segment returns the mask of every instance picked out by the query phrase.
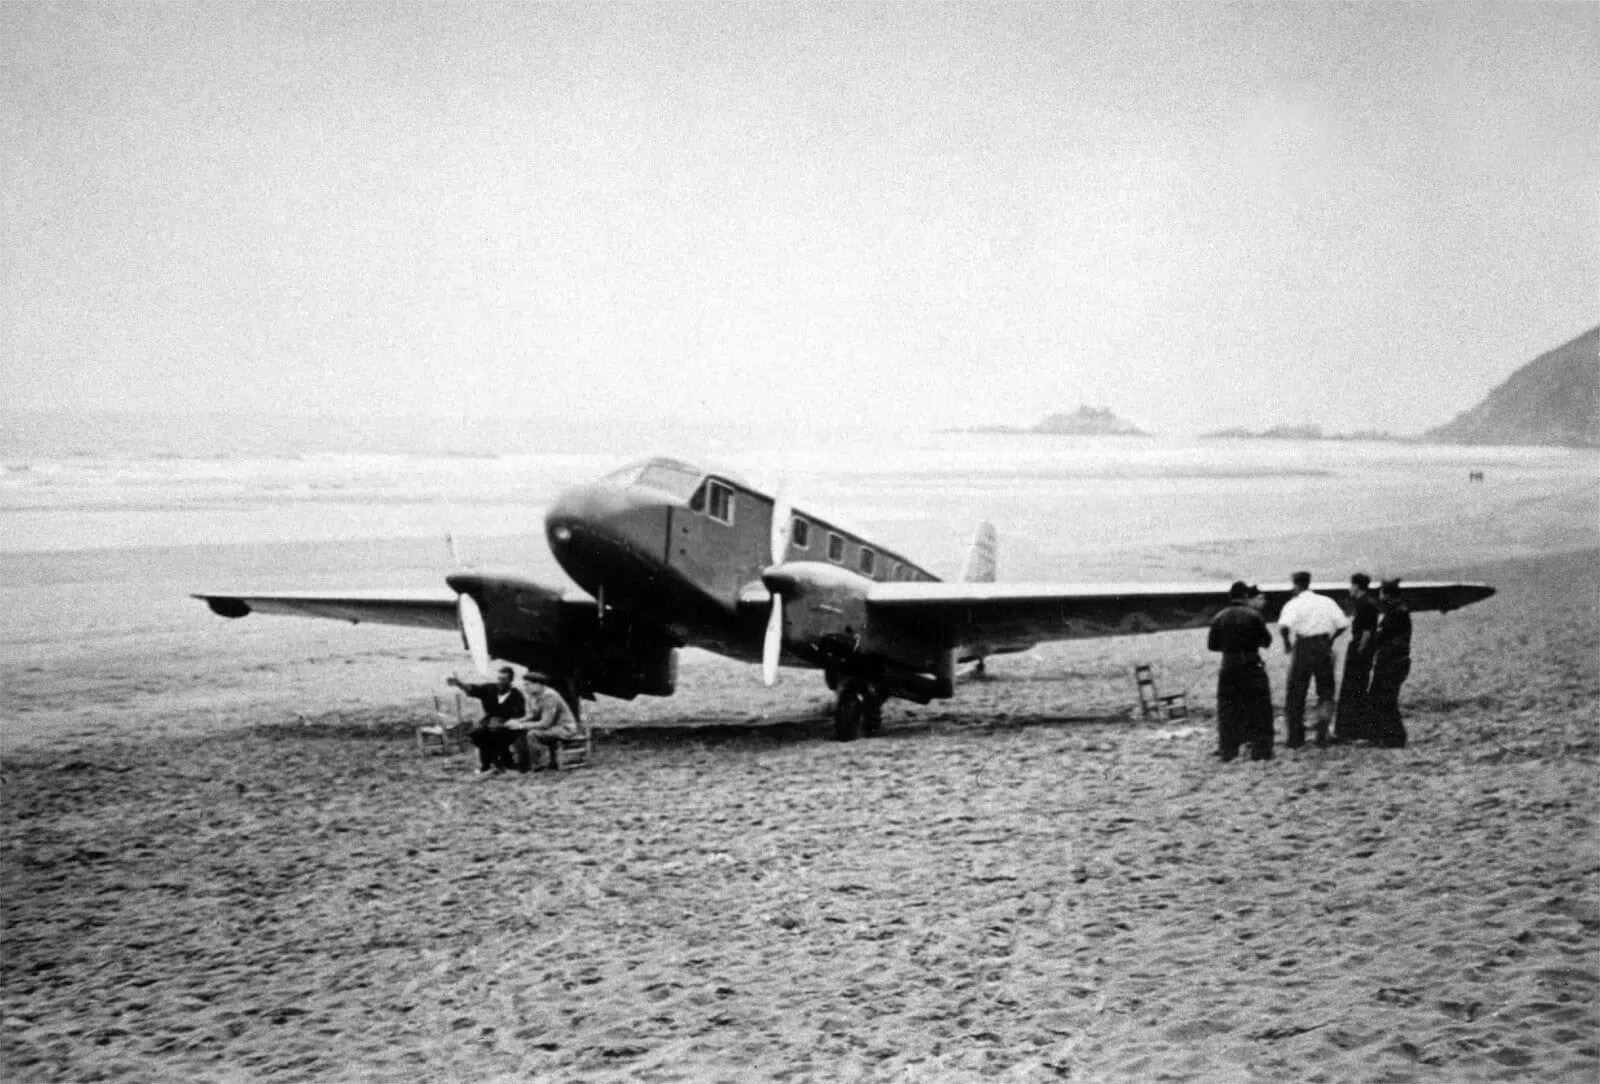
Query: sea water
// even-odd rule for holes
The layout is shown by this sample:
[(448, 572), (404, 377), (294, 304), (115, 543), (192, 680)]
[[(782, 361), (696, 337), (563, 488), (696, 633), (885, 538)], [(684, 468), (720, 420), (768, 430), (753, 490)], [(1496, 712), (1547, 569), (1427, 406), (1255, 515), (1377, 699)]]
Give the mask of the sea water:
[(0, 551), (38, 553), (144, 546), (348, 541), (452, 536), (467, 551), (499, 537), (541, 535), (544, 510), (560, 490), (650, 454), (674, 455), (733, 474), (769, 492), (781, 482), (796, 505), (847, 524), (945, 575), (955, 572), (976, 523), (988, 519), (999, 528), (1008, 577), (1046, 576), (1072, 555), (1101, 550), (1384, 528), (1402, 531), (1424, 524), (1514, 514), (1517, 507), (1595, 485), (1599, 460), (1593, 451), (1556, 448), (1468, 447), (1395, 442), (1216, 440), (1169, 437), (1080, 437), (909, 431), (770, 432), (755, 424), (590, 427), (573, 420), (498, 428), (472, 423), (351, 423), (336, 419), (50, 419), (22, 416), (0, 430)]

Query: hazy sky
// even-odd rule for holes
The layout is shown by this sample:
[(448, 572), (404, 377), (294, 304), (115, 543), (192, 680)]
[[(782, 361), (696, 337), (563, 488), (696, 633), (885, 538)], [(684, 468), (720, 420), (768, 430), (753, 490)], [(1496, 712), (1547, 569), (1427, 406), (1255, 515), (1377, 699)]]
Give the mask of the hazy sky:
[(1087, 401), (1169, 433), (1304, 420), (1412, 432), (1447, 420), (1535, 355), (1600, 322), (1600, 4), (1436, 5), (284, 5), (0, 5), (4, 228), (0, 396), (13, 405), (295, 411), (560, 411), (859, 420), (861, 426), (1028, 421)]

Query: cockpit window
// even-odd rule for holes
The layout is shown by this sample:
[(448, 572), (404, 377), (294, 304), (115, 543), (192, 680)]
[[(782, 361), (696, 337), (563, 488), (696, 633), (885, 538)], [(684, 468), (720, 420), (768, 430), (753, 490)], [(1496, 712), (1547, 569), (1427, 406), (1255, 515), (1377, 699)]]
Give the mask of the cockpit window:
[(700, 472), (677, 464), (658, 461), (653, 461), (644, 465), (633, 484), (661, 490), (681, 500), (688, 500), (696, 491), (703, 476)]
[(707, 513), (711, 518), (730, 525), (733, 523), (734, 511), (734, 494), (732, 488), (712, 480), (707, 486)]

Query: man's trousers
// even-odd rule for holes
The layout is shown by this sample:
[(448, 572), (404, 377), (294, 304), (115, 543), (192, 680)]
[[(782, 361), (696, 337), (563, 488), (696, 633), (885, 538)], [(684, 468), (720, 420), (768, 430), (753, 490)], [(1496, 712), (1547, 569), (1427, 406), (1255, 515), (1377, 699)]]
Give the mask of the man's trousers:
[(1218, 731), (1218, 753), (1225, 762), (1236, 758), (1241, 744), (1249, 744), (1253, 760), (1272, 759), (1274, 734), (1270, 683), (1265, 666), (1258, 658), (1247, 662), (1227, 664), (1219, 671), (1217, 691)]
[(485, 771), (492, 769), (511, 769), (517, 767), (512, 754), (512, 746), (518, 736), (518, 732), (506, 727), (490, 728), (486, 726), (481, 726), (472, 732), (471, 739), (479, 753), (480, 770)]
[(1399, 748), (1407, 744), (1407, 735), (1401, 716), (1399, 702), (1401, 688), (1409, 674), (1411, 662), (1409, 656), (1380, 657), (1375, 661), (1368, 701), (1371, 739), (1380, 745)]
[(1352, 643), (1346, 655), (1339, 691), (1336, 721), (1337, 740), (1346, 742), (1371, 738), (1370, 729), (1368, 695), (1373, 665), (1373, 651), (1359, 652)]
[(1316, 733), (1318, 745), (1325, 744), (1334, 706), (1335, 681), (1331, 638), (1327, 636), (1298, 637), (1295, 641), (1288, 675), (1284, 710), (1287, 734), (1286, 743), (1287, 748), (1299, 748), (1305, 741), (1304, 717), (1308, 688), (1314, 679), (1317, 693), (1317, 712)]

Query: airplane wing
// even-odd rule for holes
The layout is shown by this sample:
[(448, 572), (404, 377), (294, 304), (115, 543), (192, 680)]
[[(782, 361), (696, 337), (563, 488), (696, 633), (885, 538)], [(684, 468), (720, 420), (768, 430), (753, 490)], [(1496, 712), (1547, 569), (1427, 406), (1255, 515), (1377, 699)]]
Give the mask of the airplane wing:
[(413, 591), (350, 591), (331, 593), (292, 592), (250, 593), (198, 593), (191, 596), (205, 602), (214, 613), (228, 618), (241, 618), (251, 613), (276, 614), (322, 618), (358, 623), (368, 623), (439, 629), (453, 631), (457, 630), (457, 595), (453, 590), (441, 589)]
[[(946, 643), (961, 645), (981, 644), (999, 651), (1045, 641), (1123, 635), (1202, 627), (1227, 603), (1227, 586), (1215, 584), (1105, 584), (946, 582), (893, 582), (874, 584), (867, 593), (866, 606), (873, 619), (900, 623), (924, 636), (935, 633)], [(1495, 589), (1479, 583), (1405, 583), (1401, 592), (1411, 611), (1448, 611), (1491, 596)], [(1266, 620), (1273, 621), (1292, 593), (1290, 585), (1265, 585), (1261, 588), (1267, 599)], [(1346, 584), (1314, 584), (1311, 589), (1344, 604), (1349, 591)]]

